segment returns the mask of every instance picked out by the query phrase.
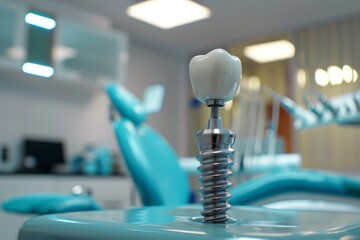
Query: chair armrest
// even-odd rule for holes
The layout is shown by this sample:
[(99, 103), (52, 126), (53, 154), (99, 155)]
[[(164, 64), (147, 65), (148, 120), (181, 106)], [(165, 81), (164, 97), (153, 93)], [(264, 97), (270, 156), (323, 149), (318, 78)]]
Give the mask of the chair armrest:
[(36, 194), (30, 195), (21, 196), (7, 200), (2, 205), (2, 209), (7, 212), (17, 213), (22, 214), (37, 214), (41, 215), (44, 214), (59, 213), (77, 211), (85, 211), (100, 210), (101, 208), (99, 204), (95, 200), (88, 196), (82, 196), (54, 194)]
[(232, 198), (229, 199), (229, 202), (234, 205), (244, 205), (253, 203), (260, 200), (280, 194), (292, 192), (298, 192), (319, 193), (337, 196), (360, 198), (360, 178), (352, 178), (333, 173), (304, 170), (289, 170), (287, 171), (276, 171), (269, 174), (252, 179), (231, 189)]
[(277, 154), (273, 155), (258, 155), (252, 156), (249, 160), (244, 162), (244, 171), (247, 173), (265, 173), (269, 171), (283, 169), (297, 169), (301, 168), (301, 166), (302, 160), (300, 155), (298, 154)]

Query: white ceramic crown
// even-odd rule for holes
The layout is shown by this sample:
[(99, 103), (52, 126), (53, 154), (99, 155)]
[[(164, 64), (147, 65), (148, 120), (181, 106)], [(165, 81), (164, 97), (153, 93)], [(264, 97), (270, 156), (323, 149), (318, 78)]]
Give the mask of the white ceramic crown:
[(216, 49), (204, 55), (199, 55), (192, 58), (189, 65), (190, 78), (193, 90), (198, 100), (204, 103), (208, 100), (220, 100), (229, 101), (233, 99), (238, 89), (242, 71), (241, 62), (239, 58), (231, 55), (223, 49)]

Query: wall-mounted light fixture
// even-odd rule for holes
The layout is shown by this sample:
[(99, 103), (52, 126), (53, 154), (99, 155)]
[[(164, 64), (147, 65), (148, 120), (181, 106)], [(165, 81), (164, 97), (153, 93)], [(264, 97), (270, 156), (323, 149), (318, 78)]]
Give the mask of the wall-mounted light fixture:
[(24, 65), (23, 63), (22, 69), (24, 72), (30, 74), (45, 77), (51, 77), (54, 73), (54, 69), (51, 67), (38, 64), (27, 62)]
[(53, 63), (53, 31), (56, 25), (56, 21), (49, 15), (44, 13), (32, 11), (25, 15), (25, 21), (28, 25), (27, 38), (26, 61), (22, 66), (22, 70), (26, 73), (40, 76), (45, 77), (50, 77), (54, 74)]
[(334, 85), (334, 86), (339, 85), (345, 82), (348, 83), (356, 82), (358, 78), (358, 74), (356, 70), (351, 68), (349, 65), (345, 65), (341, 68), (337, 66), (333, 65), (332, 65), (327, 68), (327, 72), (326, 70), (320, 68), (316, 69), (315, 74), (315, 80), (316, 84), (322, 87), (328, 86), (329, 84)]
[(320, 86), (324, 87), (328, 85), (329, 83), (330, 82), (328, 73), (324, 69), (318, 68), (317, 70), (316, 68), (315, 75), (315, 82)]
[(193, 1), (187, 0), (148, 0), (132, 5), (127, 8), (127, 13), (129, 16), (163, 29), (168, 29), (183, 25), (210, 17), (211, 13), (210, 9)]
[(25, 18), (26, 23), (33, 25), (50, 30), (54, 28), (55, 28), (56, 24), (55, 20), (51, 19), (52, 18), (47, 17), (34, 13), (31, 12), (26, 15)]
[(330, 84), (333, 85), (339, 85), (343, 82), (343, 78), (342, 69), (340, 67), (333, 65), (332, 65), (328, 67), (327, 72), (329, 76)]
[(276, 61), (291, 58), (295, 55), (295, 46), (290, 42), (286, 40), (277, 40), (279, 41), (274, 41), (248, 46), (244, 48), (244, 55), (249, 58), (256, 62), (261, 63)]
[(304, 69), (299, 69), (297, 72), (297, 83), (300, 88), (304, 88), (306, 84), (307, 79), (306, 78), (306, 73)]

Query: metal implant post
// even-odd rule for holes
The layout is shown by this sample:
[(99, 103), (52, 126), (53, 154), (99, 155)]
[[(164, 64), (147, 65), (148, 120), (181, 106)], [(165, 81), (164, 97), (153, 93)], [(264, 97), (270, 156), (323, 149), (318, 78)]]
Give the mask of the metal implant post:
[(232, 131), (222, 128), (222, 122), (219, 116), (219, 107), (224, 106), (224, 101), (218, 100), (211, 100), (206, 102), (207, 106), (211, 107), (211, 116), (208, 122), (208, 128), (204, 130), (197, 132), (196, 137), (196, 141), (200, 151), (196, 158), (201, 164), (198, 169), (201, 174), (199, 178), (199, 181), (202, 186), (199, 190), (202, 195), (201, 201), (203, 205), (203, 211), (200, 212), (204, 218), (204, 222), (211, 223), (225, 223), (229, 218), (227, 212), (231, 207), (227, 200), (231, 196), (227, 189), (232, 185), (229, 179), (233, 173), (230, 169), (233, 163), (233, 162), (230, 158), (234, 151), (232, 148), (235, 140), (235, 135)]

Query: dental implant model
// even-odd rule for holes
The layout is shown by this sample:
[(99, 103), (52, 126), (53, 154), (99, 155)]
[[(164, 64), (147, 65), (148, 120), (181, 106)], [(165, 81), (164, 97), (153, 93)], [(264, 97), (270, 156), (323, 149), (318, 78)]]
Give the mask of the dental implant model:
[(215, 49), (207, 54), (196, 56), (191, 60), (189, 68), (192, 87), (197, 99), (211, 108), (211, 115), (208, 121), (208, 128), (196, 133), (196, 141), (200, 151), (197, 158), (201, 165), (198, 169), (201, 174), (199, 178), (201, 185), (200, 191), (202, 194), (203, 211), (200, 212), (204, 218), (203, 221), (209, 223), (225, 223), (229, 218), (226, 212), (230, 209), (230, 205), (227, 201), (230, 196), (228, 189), (231, 185), (229, 179), (232, 174), (230, 168), (233, 162), (230, 158), (234, 151), (232, 147), (235, 141), (235, 133), (222, 127), (222, 121), (219, 115), (219, 108), (225, 105), (226, 102), (233, 99), (238, 89), (242, 70), (239, 58), (232, 56), (224, 50), (220, 49)]

